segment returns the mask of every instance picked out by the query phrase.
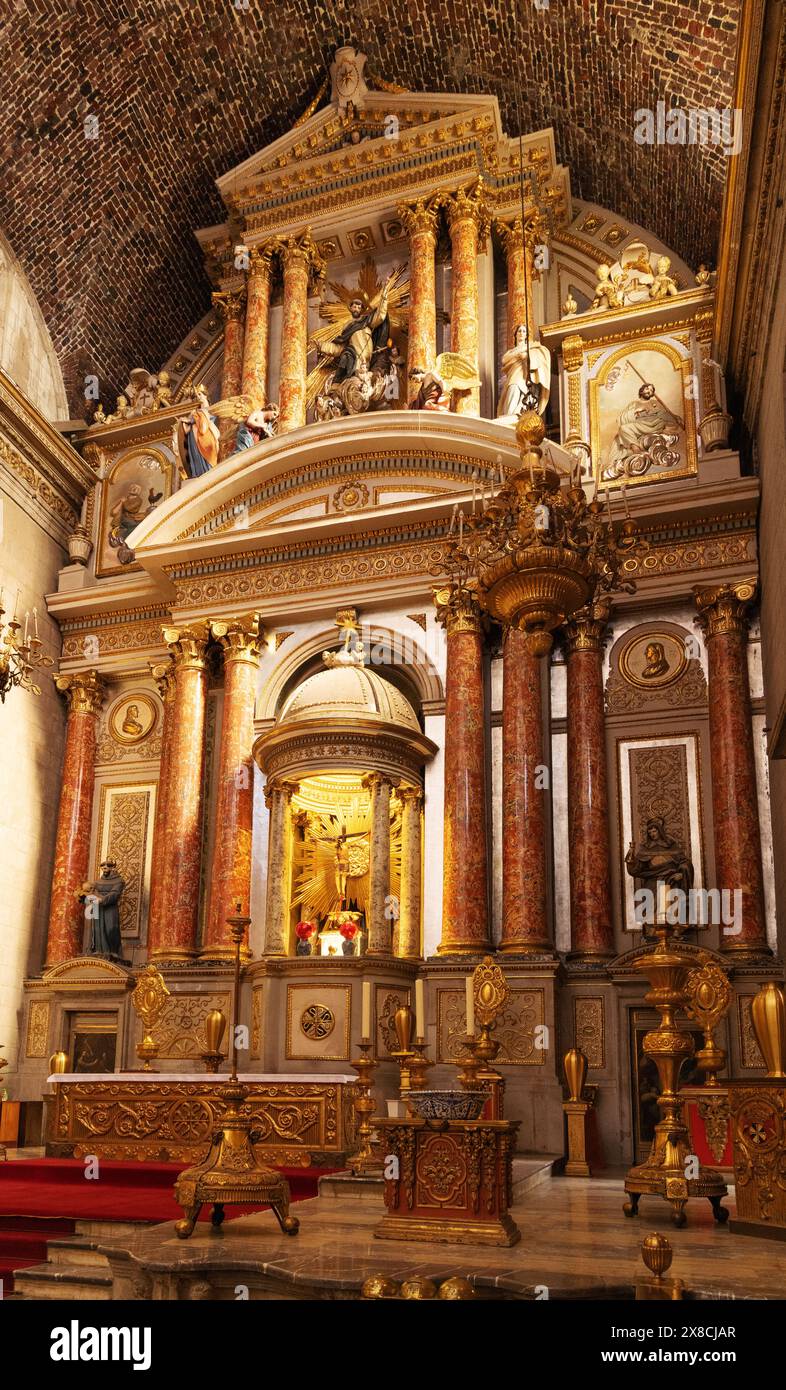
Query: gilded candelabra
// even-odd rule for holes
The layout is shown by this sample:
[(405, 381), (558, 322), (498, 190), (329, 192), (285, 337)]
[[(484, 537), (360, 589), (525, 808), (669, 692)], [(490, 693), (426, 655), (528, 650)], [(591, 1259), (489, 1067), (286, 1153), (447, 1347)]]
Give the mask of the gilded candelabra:
[(702, 964), (689, 972), (686, 988), (688, 1014), (698, 1022), (704, 1033), (704, 1045), (696, 1055), (697, 1068), (703, 1072), (706, 1086), (718, 1086), (717, 1073), (724, 1068), (727, 1058), (726, 1051), (718, 1046), (714, 1037), (714, 1031), (729, 1010), (732, 1000), (732, 989), (725, 971), (708, 959)]
[(678, 1027), (675, 1016), (678, 1009), (687, 1005), (688, 980), (694, 958), (673, 936), (672, 930), (665, 921), (656, 927), (657, 945), (643, 952), (633, 963), (632, 968), (648, 977), (651, 986), (644, 999), (660, 1013), (659, 1025), (644, 1036), (643, 1050), (656, 1064), (660, 1082), (659, 1107), (663, 1116), (656, 1125), (651, 1151), (645, 1162), (629, 1169), (624, 1187), (629, 1197), (623, 1208), (627, 1216), (636, 1215), (641, 1194), (659, 1195), (672, 1205), (672, 1219), (678, 1227), (686, 1223), (685, 1207), (689, 1197), (707, 1197), (711, 1203), (715, 1220), (721, 1223), (728, 1219), (728, 1211), (720, 1205), (727, 1188), (719, 1173), (700, 1167), (693, 1153), (679, 1095), (679, 1074), (683, 1064), (694, 1052), (694, 1041), (690, 1033)]
[(22, 626), (15, 616), (7, 623), (3, 622), (5, 612), (0, 593), (0, 703), (4, 703), (7, 692), (17, 686), (37, 695), (42, 691), (33, 678), (35, 671), (54, 665), (52, 659), (43, 654), (43, 643), (39, 637), (37, 610), (34, 608), (34, 631), (29, 635), (29, 614), (25, 618), (24, 634), (20, 637)]
[(504, 973), (491, 956), (485, 956), (472, 975), (473, 1027), (461, 1042), (469, 1055), (463, 1058), (459, 1078), (464, 1090), (487, 1089), (491, 1097), (491, 1119), (503, 1119), (505, 1079), (493, 1066), (501, 1045), (492, 1035), (498, 1015), (503, 1011), (509, 996), (509, 988)]
[(470, 594), (490, 616), (502, 624), (525, 632), (532, 653), (542, 658), (551, 650), (554, 630), (603, 591), (635, 589), (633, 584), (620, 578), (621, 561), (637, 546), (644, 547), (628, 514), (615, 531), (608, 491), (605, 505), (596, 492), (591, 501), (586, 499), (578, 463), (568, 475), (543, 456), (544, 422), (535, 411), (523, 412), (515, 429), (523, 464), (487, 498), (482, 492), (478, 509), (474, 495), (471, 514), (453, 517), (444, 569), (452, 583), (449, 589), (437, 591), (437, 606), (448, 605), (452, 598)]
[(360, 1042), (361, 1057), (351, 1064), (358, 1074), (357, 1088), (359, 1092), (353, 1105), (359, 1121), (357, 1135), (359, 1145), (357, 1150), (348, 1161), (348, 1168), (356, 1176), (381, 1167), (373, 1152), (371, 1138), (373, 1131), (371, 1120), (375, 1107), (371, 1092), (374, 1073), (378, 1064), (376, 1060), (370, 1056), (372, 1044), (369, 1039)]
[(209, 1151), (204, 1160), (180, 1173), (175, 1185), (175, 1198), (186, 1214), (174, 1225), (177, 1236), (184, 1239), (191, 1235), (203, 1205), (212, 1203), (212, 1225), (215, 1230), (222, 1226), (225, 1204), (270, 1205), (284, 1234), (295, 1235), (299, 1229), (299, 1220), (289, 1214), (290, 1192), (288, 1182), (279, 1172), (258, 1162), (253, 1145), (261, 1135), (245, 1105), (249, 1089), (239, 1082), (237, 1070), (237, 1029), (240, 1007), (241, 952), (250, 918), (242, 915), (238, 903), (236, 915), (228, 918), (234, 950), (234, 978), (231, 1045), (232, 1070), (227, 1082), (220, 1087), (219, 1094), (226, 1104), (220, 1127), (213, 1134)]

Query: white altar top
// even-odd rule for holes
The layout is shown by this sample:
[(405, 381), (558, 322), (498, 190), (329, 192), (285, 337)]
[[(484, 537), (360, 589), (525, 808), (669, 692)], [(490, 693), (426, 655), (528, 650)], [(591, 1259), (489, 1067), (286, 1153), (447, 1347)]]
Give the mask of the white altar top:
[[(110, 1080), (132, 1082), (185, 1082), (226, 1083), (230, 1081), (230, 1075), (224, 1072), (214, 1073), (178, 1073), (125, 1071), (109, 1073), (54, 1073), (47, 1077), (47, 1083), (79, 1083), (95, 1081), (106, 1082)], [(271, 1074), (241, 1073), (237, 1078), (239, 1084), (256, 1083), (319, 1083), (354, 1084), (357, 1080), (357, 1076), (350, 1074), (307, 1073)]]

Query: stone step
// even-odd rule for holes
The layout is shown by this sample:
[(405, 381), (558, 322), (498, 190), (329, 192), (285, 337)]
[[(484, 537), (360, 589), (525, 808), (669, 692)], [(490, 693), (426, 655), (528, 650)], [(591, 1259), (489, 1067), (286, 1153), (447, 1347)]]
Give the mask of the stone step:
[(111, 1300), (112, 1278), (107, 1266), (45, 1263), (20, 1270), (14, 1277), (15, 1293), (25, 1299), (42, 1300)]
[(54, 1239), (47, 1242), (48, 1263), (58, 1266), (84, 1266), (108, 1269), (109, 1267), (105, 1257), (97, 1253), (97, 1240), (79, 1236)]
[(130, 1236), (150, 1226), (157, 1224), (156, 1222), (133, 1222), (111, 1221), (95, 1219), (84, 1219), (76, 1218), (75, 1223), (75, 1232), (77, 1236), (82, 1236), (90, 1239), (124, 1237)]
[(523, 1195), (551, 1178), (558, 1155), (537, 1155), (514, 1157), (512, 1161), (512, 1205), (516, 1204), (522, 1199)]

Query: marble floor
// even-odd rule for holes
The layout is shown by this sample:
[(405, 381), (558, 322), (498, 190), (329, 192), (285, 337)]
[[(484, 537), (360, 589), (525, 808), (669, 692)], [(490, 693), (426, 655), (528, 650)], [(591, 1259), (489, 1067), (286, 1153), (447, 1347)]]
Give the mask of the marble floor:
[[(639, 1218), (624, 1217), (622, 1175), (592, 1180), (550, 1177), (525, 1192), (511, 1211), (521, 1231), (521, 1242), (509, 1249), (375, 1240), (373, 1232), (384, 1211), (378, 1192), (329, 1193), (296, 1205), (302, 1228), (296, 1238), (281, 1236), (271, 1212), (228, 1221), (218, 1234), (202, 1227), (187, 1241), (178, 1240), (170, 1223), (99, 1245), (115, 1276), (115, 1297), (128, 1297), (148, 1285), (142, 1296), (234, 1298), (237, 1284), (248, 1284), (251, 1298), (317, 1299), (356, 1298), (366, 1276), (380, 1272), (397, 1281), (418, 1273), (440, 1281), (457, 1273), (470, 1278), (481, 1298), (633, 1298), (636, 1280), (650, 1278), (640, 1258), (639, 1243), (652, 1230), (666, 1233), (675, 1253), (670, 1275), (683, 1281), (687, 1297), (780, 1299), (786, 1296), (786, 1246), (778, 1241), (736, 1235), (713, 1221), (708, 1201), (691, 1201), (687, 1227), (675, 1230), (664, 1201), (642, 1198)], [(725, 1199), (733, 1215), (733, 1197)], [(199, 1292), (188, 1292), (192, 1281)]]

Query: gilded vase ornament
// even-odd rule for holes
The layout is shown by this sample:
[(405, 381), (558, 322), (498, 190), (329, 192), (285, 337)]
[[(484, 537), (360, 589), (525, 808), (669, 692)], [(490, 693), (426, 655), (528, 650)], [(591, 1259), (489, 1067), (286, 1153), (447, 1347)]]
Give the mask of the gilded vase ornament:
[(393, 1016), (393, 1026), (398, 1044), (398, 1050), (404, 1053), (410, 1053), (412, 1049), (412, 1043), (415, 1020), (413, 1011), (407, 1004), (397, 1009)]
[(586, 1079), (588, 1064), (586, 1055), (579, 1049), (575, 1047), (567, 1051), (563, 1059), (563, 1066), (569, 1094), (570, 1102), (576, 1102), (581, 1100)]
[(158, 1045), (152, 1036), (152, 1030), (160, 1017), (170, 993), (162, 976), (154, 964), (149, 964), (139, 977), (131, 998), (132, 1006), (140, 1019), (144, 1030), (143, 1040), (137, 1046), (137, 1053), (143, 1063), (143, 1070), (152, 1071), (152, 1061), (158, 1054)]
[(644, 1263), (657, 1280), (661, 1279), (671, 1266), (673, 1258), (673, 1250), (667, 1237), (660, 1233), (654, 1232), (647, 1236), (641, 1243), (641, 1252)]
[(755, 1035), (767, 1069), (767, 1076), (773, 1078), (786, 1078), (786, 1009), (783, 990), (771, 981), (762, 985), (751, 1002), (751, 1017)]
[(205, 1020), (204, 1030), (206, 1047), (201, 1055), (208, 1072), (213, 1073), (217, 1072), (223, 1058), (221, 1046), (227, 1025), (226, 1015), (219, 1009), (214, 1009), (209, 1012)]
[(65, 1051), (59, 1050), (53, 1053), (50, 1058), (49, 1063), (50, 1074), (63, 1074), (67, 1071), (68, 1063), (68, 1055)]
[(710, 960), (689, 972), (686, 987), (686, 995), (688, 1016), (695, 1018), (704, 1031), (704, 1044), (696, 1056), (697, 1067), (705, 1074), (705, 1084), (709, 1086), (717, 1085), (717, 1072), (725, 1067), (727, 1052), (716, 1044), (714, 1036), (715, 1029), (728, 1012), (732, 1001), (732, 990), (725, 972)]
[(635, 586), (621, 578), (622, 561), (636, 548), (645, 548), (629, 515), (618, 524), (612, 516), (608, 492), (605, 503), (596, 493), (590, 502), (586, 499), (578, 462), (569, 472), (561, 471), (540, 447), (545, 437), (545, 423), (535, 410), (526, 410), (519, 418), (515, 435), (521, 451), (521, 467), (504, 481), (500, 472), (499, 488), (481, 496), (479, 511), (474, 498), (471, 513), (452, 518), (444, 565), (454, 597), (472, 597), (489, 616), (506, 627), (522, 631), (533, 654), (541, 658), (551, 651), (554, 631), (605, 592), (623, 589), (631, 593)]

